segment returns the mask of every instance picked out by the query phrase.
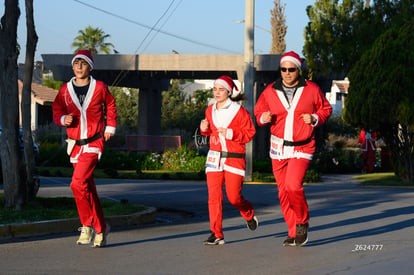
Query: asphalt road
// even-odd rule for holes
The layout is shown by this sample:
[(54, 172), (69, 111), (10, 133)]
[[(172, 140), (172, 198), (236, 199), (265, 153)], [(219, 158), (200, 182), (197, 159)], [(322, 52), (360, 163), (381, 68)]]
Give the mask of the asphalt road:
[[(225, 201), (223, 226), (226, 244), (222, 246), (204, 246), (201, 242), (209, 236), (207, 200), (207, 190), (205, 182), (160, 181), (148, 180), (96, 180), (99, 196), (117, 200), (126, 199), (131, 203), (137, 203), (157, 207), (161, 212), (155, 224), (117, 229), (109, 234), (107, 247), (99, 249), (76, 245), (77, 234), (50, 235), (42, 237), (7, 240), (0, 243), (0, 265), (2, 274), (195, 274), (390, 274), (410, 274), (414, 268), (412, 253), (414, 246), (413, 228), (414, 224), (414, 188), (361, 187), (348, 175), (325, 175), (320, 183), (313, 183), (305, 186), (311, 217), (309, 232), (309, 243), (303, 247), (283, 247), (282, 243), (288, 233), (280, 211), (276, 186), (272, 184), (246, 184), (243, 190), (244, 196), (254, 204), (259, 221), (259, 228), (253, 232), (249, 231), (238, 212)], [(39, 196), (72, 196), (69, 186), (70, 178), (42, 178)]]

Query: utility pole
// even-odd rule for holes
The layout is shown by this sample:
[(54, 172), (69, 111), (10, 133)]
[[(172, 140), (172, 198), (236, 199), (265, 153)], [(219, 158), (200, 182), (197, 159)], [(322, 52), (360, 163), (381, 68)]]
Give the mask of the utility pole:
[[(245, 0), (245, 21), (244, 64), (244, 91), (247, 98), (245, 106), (246, 110), (250, 113), (253, 120), (254, 118), (253, 112), (255, 99), (254, 96), (254, 0)], [(246, 144), (246, 170), (245, 181), (252, 181), (253, 155), (253, 141)]]

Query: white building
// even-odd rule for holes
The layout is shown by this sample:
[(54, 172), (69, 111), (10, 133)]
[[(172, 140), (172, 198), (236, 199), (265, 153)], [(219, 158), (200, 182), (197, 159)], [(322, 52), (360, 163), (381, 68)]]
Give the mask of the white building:
[[(191, 97), (192, 93), (198, 90), (203, 90), (212, 89), (214, 86), (214, 81), (216, 80), (194, 80), (194, 82), (187, 82), (183, 84), (180, 85), (180, 87), (186, 96), (187, 97)], [(241, 84), (239, 80), (234, 80), (235, 83), (239, 90), (239, 92), (241, 88)], [(213, 103), (214, 103), (214, 99), (212, 98), (208, 103), (209, 105)]]
[(350, 84), (349, 80), (347, 77), (343, 80), (333, 80), (332, 82), (331, 91), (327, 93), (326, 92), (326, 97), (331, 105), (333, 109), (333, 114), (337, 115), (341, 115), (344, 107), (345, 99), (348, 93), (349, 84)]

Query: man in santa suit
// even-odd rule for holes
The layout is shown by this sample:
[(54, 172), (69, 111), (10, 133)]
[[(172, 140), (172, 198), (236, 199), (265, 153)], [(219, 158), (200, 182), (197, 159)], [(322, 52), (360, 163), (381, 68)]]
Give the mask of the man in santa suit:
[(302, 62), (298, 54), (291, 51), (282, 56), (280, 62), (281, 78), (267, 86), (260, 96), (254, 110), (255, 117), (259, 126), (270, 124), (271, 139), (270, 144), (270, 157), (272, 161), (272, 169), (278, 186), (279, 198), (283, 215), (288, 227), (288, 238), (283, 242), (283, 246), (301, 246), (307, 243), (308, 239), (309, 214), (308, 207), (303, 187), (303, 179), (315, 151), (315, 128), (325, 122), (332, 113), (332, 108), (318, 86), (314, 83), (305, 79), (301, 75)]
[(360, 133), (359, 139), (358, 142), (360, 145), (362, 150), (363, 166), (363, 172), (373, 173), (373, 170), (375, 158), (376, 146), (375, 141), (377, 140), (377, 136), (376, 132), (373, 132), (368, 129), (366, 132), (364, 128), (363, 128)]
[(114, 98), (109, 91), (107, 85), (100, 81), (94, 79), (90, 74), (94, 65), (93, 58), (88, 50), (81, 50), (76, 53), (71, 62), (73, 71), (75, 76), (61, 87), (52, 106), (54, 122), (59, 126), (66, 127), (68, 139), (68, 153), (74, 169), (71, 185), (82, 225), (80, 229), (81, 233), (76, 244), (90, 244), (94, 235), (93, 247), (103, 247), (106, 243), (106, 236), (109, 231), (109, 227), (105, 222), (104, 216), (93, 178), (93, 171), (104, 149), (104, 141), (108, 141), (115, 134), (117, 114), (117, 109)]
[(244, 94), (239, 94), (233, 93), (234, 88), (237, 92), (239, 90), (231, 78), (227, 76), (223, 76), (215, 80), (213, 91), (215, 102), (206, 109), (205, 118), (200, 125), (201, 134), (210, 137), (210, 148), (206, 162), (206, 169), (208, 192), (208, 200), (211, 235), (203, 243), (207, 245), (220, 245), (225, 243), (222, 227), (223, 186), (225, 182), (227, 198), (229, 202), (240, 211), (241, 216), (247, 221), (247, 227), (251, 230), (255, 230), (258, 225), (258, 220), (254, 214), (254, 209), (251, 203), (245, 199), (241, 193), (245, 174), (245, 144), (251, 141), (256, 132), (250, 115), (246, 109), (236, 102), (244, 99)]

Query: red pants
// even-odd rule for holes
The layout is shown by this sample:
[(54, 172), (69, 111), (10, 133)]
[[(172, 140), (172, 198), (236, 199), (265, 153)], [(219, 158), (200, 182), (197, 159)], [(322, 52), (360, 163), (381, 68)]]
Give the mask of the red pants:
[(78, 159), (78, 163), (73, 163), (74, 171), (71, 184), (71, 188), (75, 199), (80, 220), (83, 226), (93, 226), (97, 233), (104, 232), (106, 225), (102, 208), (97, 192), (92, 173), (98, 161), (98, 155), (94, 153), (82, 153)]
[(372, 150), (370, 147), (367, 151), (363, 151), (362, 153), (363, 163), (363, 170), (369, 172), (373, 172), (373, 168), (375, 159), (375, 150)]
[(244, 198), (241, 193), (244, 177), (239, 175), (225, 171), (223, 172), (207, 172), (208, 200), (210, 223), (211, 231), (215, 234), (216, 238), (224, 238), (222, 227), (222, 215), (223, 193), (223, 185), (225, 181), (227, 198), (230, 203), (239, 210), (242, 217), (246, 220), (251, 220), (254, 215), (254, 209), (251, 203)]
[(304, 159), (290, 158), (292, 159), (280, 160), (272, 159), (272, 163), (273, 171), (278, 187), (281, 210), (288, 227), (288, 235), (291, 237), (296, 237), (296, 224), (303, 224), (308, 223), (309, 219), (308, 207), (303, 187), (303, 181), (305, 174), (310, 162), (308, 159)]

